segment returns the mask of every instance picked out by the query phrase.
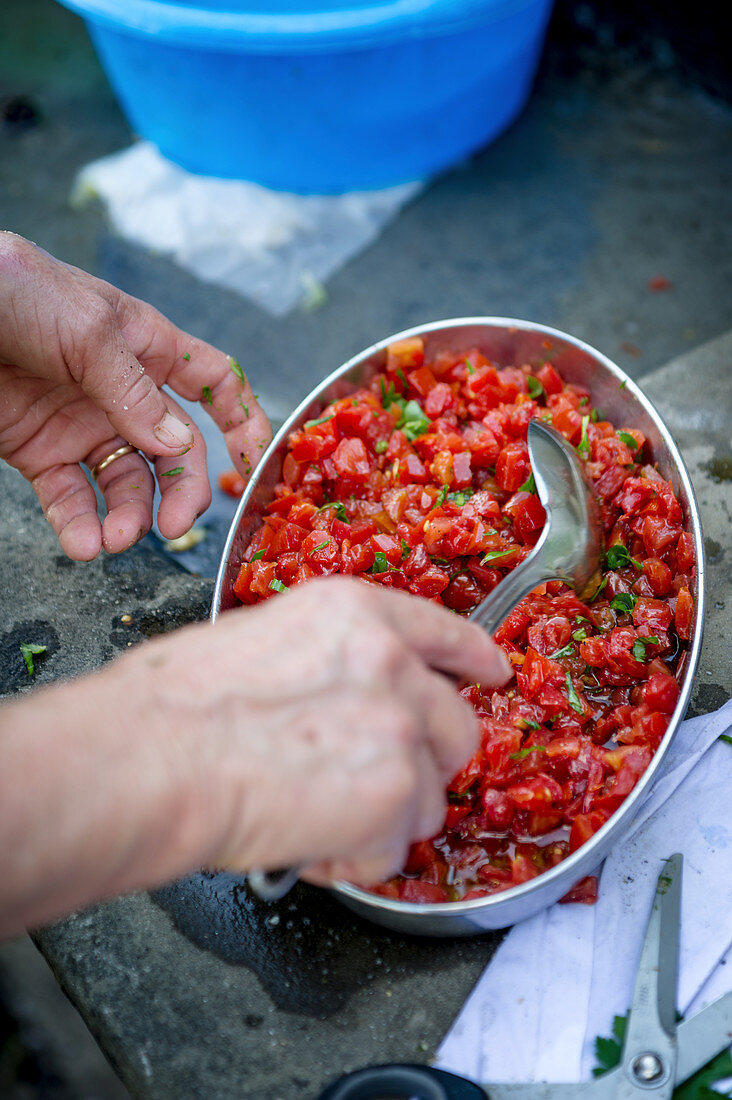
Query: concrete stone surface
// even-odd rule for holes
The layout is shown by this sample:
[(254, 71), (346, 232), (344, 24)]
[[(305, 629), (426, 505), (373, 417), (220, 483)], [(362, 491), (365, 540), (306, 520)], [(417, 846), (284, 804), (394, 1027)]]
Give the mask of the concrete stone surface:
[[(326, 373), (376, 338), (429, 319), (475, 313), (525, 317), (565, 328), (600, 348), (642, 384), (669, 423), (689, 465), (705, 525), (709, 598), (705, 642), (692, 703), (694, 713), (712, 710), (730, 696), (728, 539), (732, 456), (728, 418), (731, 400), (729, 287), (732, 282), (732, 107), (705, 95), (670, 65), (620, 64), (610, 56), (583, 62), (551, 40), (535, 94), (522, 118), (491, 148), (431, 184), (374, 245), (330, 280), (325, 306), (276, 321), (235, 295), (201, 284), (161, 257), (146, 254), (111, 235), (99, 209), (71, 210), (68, 199), (76, 172), (85, 162), (127, 145), (132, 138), (78, 20), (50, 0), (5, 0), (0, 6), (0, 108), (19, 95), (36, 107), (36, 120), (20, 125), (12, 111), (0, 126), (0, 223), (154, 304), (187, 329), (237, 355), (273, 417), (280, 418)], [(187, 1097), (310, 1100), (330, 1077), (370, 1061), (428, 1059), (501, 937), (499, 933), (454, 943), (409, 940), (378, 930), (353, 917), (325, 894), (301, 886), (271, 909), (253, 900), (227, 876), (200, 875), (165, 889), (99, 906), (36, 934), (36, 942), (132, 1096), (160, 1100)], [(0, 695), (32, 690), (17, 644), (33, 640), (49, 647), (37, 664), (36, 685), (91, 670), (151, 634), (206, 614), (212, 582), (183, 573), (149, 542), (123, 556), (76, 566), (61, 555), (29, 489), (13, 472), (1, 468)], [(112, 1099), (94, 1065), (84, 1086), (78, 1074), (62, 1100)], [(1, 973), (23, 985), (20, 949), (14, 947)], [(670, 281), (666, 291), (648, 289), (656, 274)], [(63, 1040), (75, 1044), (76, 1025), (64, 1025)], [(52, 1027), (39, 1008), (34, 1027)]]

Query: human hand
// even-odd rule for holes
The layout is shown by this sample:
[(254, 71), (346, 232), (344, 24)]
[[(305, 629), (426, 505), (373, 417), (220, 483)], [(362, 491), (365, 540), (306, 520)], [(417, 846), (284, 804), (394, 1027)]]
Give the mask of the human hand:
[[(162, 493), (157, 516), (160, 533), (171, 539), (183, 534), (210, 503), (205, 446), (200, 432), (171, 396), (160, 389), (164, 384), (188, 400), (199, 401), (224, 434), (231, 457), (243, 477), (248, 477), (271, 437), (269, 425), (237, 363), (211, 346), (180, 331), (152, 307), (75, 268), (61, 262), (14, 234), (0, 232), (0, 455), (29, 479), (64, 551), (73, 559), (92, 560), (102, 547), (114, 554), (134, 544), (151, 528), (155, 477)], [(98, 483), (108, 511), (103, 523), (98, 520), (95, 494), (79, 463), (92, 467), (128, 442), (151, 458), (155, 475), (140, 453), (125, 454), (98, 473)]]
[(479, 627), (427, 601), (341, 577), (308, 583), (255, 608), (224, 614), (213, 629), (198, 626), (128, 656), (127, 673), (137, 686), (146, 680), (140, 666), (155, 667), (155, 710), (199, 781), (198, 798), (207, 800), (209, 850), (199, 853), (201, 863), (241, 870), (306, 865), (305, 878), (322, 884), (338, 877), (370, 884), (401, 869), (411, 842), (438, 833), (446, 812), (446, 785), (474, 752), (479, 734), (473, 710), (459, 697), (453, 677), (499, 686), (512, 674), (504, 653)]

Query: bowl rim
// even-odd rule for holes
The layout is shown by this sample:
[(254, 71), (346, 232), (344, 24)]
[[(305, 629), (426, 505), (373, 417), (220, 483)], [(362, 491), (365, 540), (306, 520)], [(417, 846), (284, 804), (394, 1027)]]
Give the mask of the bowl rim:
[(615, 833), (620, 831), (634, 807), (641, 808), (689, 703), (701, 651), (705, 606), (705, 555), (698, 503), (685, 462), (670, 432), (656, 408), (634, 380), (604, 354), (586, 342), (559, 329), (536, 322), (504, 317), (473, 316), (435, 321), (413, 326), (382, 339), (353, 356), (324, 379), (300, 402), (275, 435), (248, 484), (233, 518), (222, 556), (212, 599), (211, 619), (213, 623), (220, 613), (220, 602), (231, 549), (242, 515), (258, 484), (257, 471), (261, 471), (305, 415), (332, 384), (386, 349), (391, 343), (415, 337), (467, 327), (512, 329), (540, 333), (571, 345), (599, 362), (641, 406), (657, 428), (673, 462), (687, 501), (697, 563), (694, 624), (678, 699), (667, 729), (646, 770), (621, 805), (589, 840), (559, 863), (526, 882), (484, 897), (467, 900), (427, 903), (407, 902), (378, 895), (346, 881), (335, 881), (330, 888), (350, 901), (383, 912), (412, 916), (461, 917), (515, 905), (539, 892), (549, 892), (558, 879), (572, 881), (571, 868), (580, 867), (576, 879), (580, 879), (605, 858), (596, 851), (610, 844)]

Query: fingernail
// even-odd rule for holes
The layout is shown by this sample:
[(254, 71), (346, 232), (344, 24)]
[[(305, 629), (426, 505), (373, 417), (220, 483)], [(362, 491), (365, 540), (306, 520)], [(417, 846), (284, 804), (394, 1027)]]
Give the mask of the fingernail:
[(157, 438), (164, 446), (178, 449), (191, 446), (193, 442), (193, 434), (190, 428), (185, 425), (167, 411), (162, 421), (154, 427), (153, 431)]

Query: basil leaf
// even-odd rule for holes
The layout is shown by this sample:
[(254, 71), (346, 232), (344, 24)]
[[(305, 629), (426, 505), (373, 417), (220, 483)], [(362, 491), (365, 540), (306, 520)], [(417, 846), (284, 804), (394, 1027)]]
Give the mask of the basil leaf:
[(475, 373), (475, 368), (467, 356), (464, 361), (467, 368), (469, 374), (471, 375)]
[(374, 563), (369, 571), (374, 574), (382, 573), (389, 570), (389, 562), (384, 552), (376, 552)]
[(281, 580), (274, 579), (269, 583), (269, 588), (278, 592), (282, 592), (286, 590), (288, 586), (284, 584)]
[(345, 507), (343, 503), (339, 501), (331, 501), (333, 502), (328, 502), (318, 508), (318, 512), (322, 512), (329, 508), (334, 508), (336, 511), (336, 518), (337, 518), (344, 522), (349, 523), (350, 521), (345, 510)]
[(463, 506), (475, 492), (475, 490), (468, 488), (465, 489), (447, 493), (447, 499), (452, 502), (457, 504), (459, 506)]
[(230, 355), (229, 358), (230, 368), (232, 371), (242, 384), (246, 384), (246, 379), (242, 368), (238, 362)]
[(435, 509), (443, 504), (447, 496), (448, 490), (448, 486), (444, 484), (432, 508)]
[(547, 752), (546, 747), (542, 745), (534, 745), (532, 746), (528, 746), (521, 749), (517, 752), (509, 755), (509, 759), (521, 761), (525, 759), (530, 754), (534, 752)]
[(334, 419), (335, 413), (330, 415), (324, 416), (319, 418), (306, 421), (303, 426), (306, 429), (314, 427)]
[(573, 684), (570, 673), (568, 671), (565, 676), (569, 703), (571, 708), (577, 713), (581, 715), (584, 714), (584, 710)]
[(633, 657), (638, 661), (642, 663), (646, 662), (646, 646), (649, 644), (659, 644), (658, 636), (652, 635), (645, 637), (638, 637), (634, 643), (631, 650)]
[(388, 440), (382, 439), (376, 442), (374, 447), (375, 453), (379, 454), (383, 454), (388, 448)]
[(511, 548), (506, 550), (492, 551), (487, 552), (482, 558), (480, 564), (487, 564), (488, 562), (497, 560), (514, 554), (516, 548)]
[(523, 491), (527, 492), (536, 493), (536, 487), (533, 472), (532, 472), (523, 484), (519, 486), (518, 491)]
[(540, 729), (540, 724), (531, 719), (526, 718), (522, 718), (522, 720), (526, 726), (534, 730)]
[(406, 560), (412, 552), (412, 548), (407, 544), (403, 538), (400, 539), (402, 550), (402, 560)]
[(578, 453), (584, 457), (589, 459), (590, 451), (590, 446), (587, 434), (587, 427), (590, 421), (590, 417), (589, 414), (582, 417), (582, 436), (577, 448)]
[(631, 612), (636, 605), (638, 597), (631, 593), (617, 593), (610, 602), (610, 607), (615, 610), (622, 612)]
[(209, 405), (213, 404), (212, 392), (210, 386), (204, 385), (202, 388), (202, 399), (207, 401)]
[(607, 567), (611, 569), (615, 569), (622, 568), (630, 564), (634, 565), (637, 569), (641, 569), (641, 564), (631, 557), (627, 547), (620, 543), (610, 546), (605, 555)]
[(528, 392), (531, 398), (535, 400), (539, 398), (545, 394), (544, 388), (539, 379), (532, 375), (528, 375), (527, 380)]
[(29, 676), (33, 676), (35, 672), (35, 667), (33, 657), (47, 652), (47, 646), (34, 643), (19, 643), (19, 647)]
[(251, 560), (252, 562), (257, 560), (261, 560), (265, 553), (265, 549), (260, 549), (253, 554)]
[(427, 432), (431, 426), (431, 421), (425, 414), (418, 402), (414, 400), (410, 400), (404, 405), (401, 419), (396, 426), (403, 430), (408, 440), (412, 441)]
[(618, 438), (629, 447), (631, 451), (636, 451), (640, 449), (640, 446), (633, 436), (626, 432), (622, 431), (618, 431), (617, 434)]
[(587, 639), (587, 632), (585, 628), (581, 627), (572, 633), (572, 638), (577, 641), (583, 641)]
[(312, 556), (316, 552), (322, 550), (330, 544), (330, 539), (328, 539), (312, 549), (308, 552), (308, 556)]
[(170, 477), (178, 475), (183, 473), (183, 466), (178, 466), (160, 474), (160, 476)]
[(603, 577), (598, 585), (598, 586), (592, 596), (590, 597), (589, 602), (591, 603), (598, 597), (605, 587), (607, 583), (608, 577)]
[(555, 660), (570, 656), (574, 654), (574, 645), (568, 644), (549, 655), (548, 659)]

